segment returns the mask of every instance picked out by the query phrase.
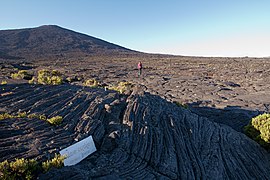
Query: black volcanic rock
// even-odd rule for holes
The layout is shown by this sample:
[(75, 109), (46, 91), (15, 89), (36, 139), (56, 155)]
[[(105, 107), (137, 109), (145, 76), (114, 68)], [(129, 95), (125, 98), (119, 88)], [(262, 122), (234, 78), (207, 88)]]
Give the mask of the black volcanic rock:
[(65, 56), (70, 55), (77, 56), (89, 54), (93, 55), (100, 54), (109, 54), (116, 53), (114, 54), (129, 53), (136, 53), (136, 52), (126, 48), (104, 41), (100, 39), (66, 29), (53, 25), (46, 25), (35, 28), (31, 28), (14, 30), (0, 30), (0, 58), (12, 59), (17, 58), (40, 58), (55, 56)]
[[(8, 159), (37, 157), (43, 159), (87, 136), (92, 135), (98, 150), (77, 165), (60, 169), (54, 169), (45, 174), (40, 174), (40, 179), (93, 179), (97, 178), (110, 179), (269, 179), (270, 165), (269, 154), (256, 143), (243, 134), (234, 130), (228, 126), (212, 122), (175, 105), (159, 97), (145, 92), (143, 87), (137, 86), (129, 96), (119, 94), (113, 91), (106, 91), (102, 89), (97, 89), (66, 85), (56, 86), (45, 86), (23, 84), (19, 85), (7, 85), (2, 89), (0, 99), (0, 110), (15, 113), (19, 110), (34, 113), (42, 113), (50, 117), (58, 115), (64, 117), (61, 126), (53, 127), (40, 120), (26, 119), (9, 119), (0, 121), (0, 160)], [(110, 111), (104, 108), (110, 106)]]

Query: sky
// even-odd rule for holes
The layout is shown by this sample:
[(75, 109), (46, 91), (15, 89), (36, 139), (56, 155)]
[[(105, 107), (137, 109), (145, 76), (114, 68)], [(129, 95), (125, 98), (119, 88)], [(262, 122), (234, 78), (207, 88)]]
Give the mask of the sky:
[(157, 0), (82, 0), (7, 0), (0, 0), (0, 30), (36, 27), (43, 25), (56, 25), (92, 36), (138, 51), (154, 53), (195, 56), (216, 56), (239, 57), (245, 56), (256, 57), (270, 57), (270, 0)]

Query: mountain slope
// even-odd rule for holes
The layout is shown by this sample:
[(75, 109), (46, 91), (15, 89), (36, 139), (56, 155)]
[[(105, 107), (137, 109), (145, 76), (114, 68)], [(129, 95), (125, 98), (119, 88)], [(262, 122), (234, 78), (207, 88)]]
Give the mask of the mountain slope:
[(62, 56), (68, 56), (72, 55), (74, 56), (85, 55), (106, 54), (117, 53), (115, 54), (130, 53), (135, 53), (135, 51), (130, 50), (126, 48), (110, 43), (94, 37), (79, 33), (53, 25), (46, 25), (35, 28), (31, 28), (14, 30), (0, 30), (0, 57), (9, 59), (20, 58), (27, 58), (31, 57), (35, 58), (39, 57)]

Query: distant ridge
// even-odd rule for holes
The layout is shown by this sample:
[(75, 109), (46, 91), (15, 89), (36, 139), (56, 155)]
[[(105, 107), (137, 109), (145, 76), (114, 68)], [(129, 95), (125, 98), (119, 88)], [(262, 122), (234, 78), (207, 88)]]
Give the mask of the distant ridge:
[(70, 30), (54, 25), (44, 25), (39, 27), (33, 28), (20, 29), (10, 30), (0, 30), (0, 58), (9, 59), (32, 58), (39, 58), (63, 56), (74, 56), (93, 55), (116, 54), (135, 54), (140, 52), (131, 50), (126, 48), (103, 40), (84, 34), (80, 33)]

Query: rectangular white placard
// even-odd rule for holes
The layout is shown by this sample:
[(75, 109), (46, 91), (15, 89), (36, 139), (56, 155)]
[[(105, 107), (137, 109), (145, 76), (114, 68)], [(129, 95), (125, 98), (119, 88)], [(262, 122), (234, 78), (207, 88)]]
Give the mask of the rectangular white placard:
[(74, 165), (78, 163), (89, 155), (96, 151), (96, 149), (92, 136), (90, 136), (86, 138), (64, 149), (60, 151), (60, 154), (64, 156), (66, 156), (66, 158), (64, 161), (64, 166), (70, 166)]

